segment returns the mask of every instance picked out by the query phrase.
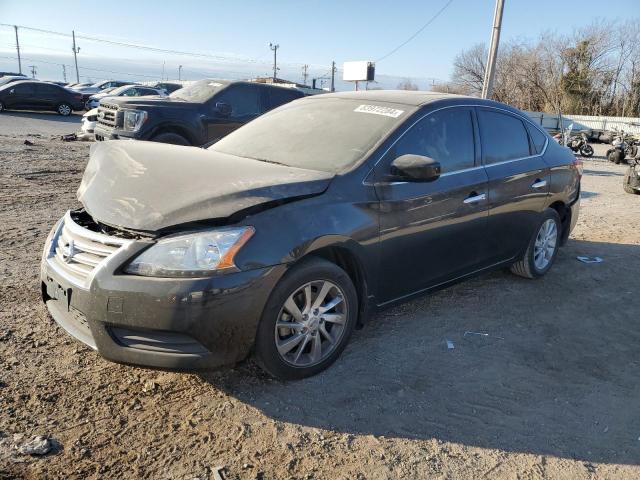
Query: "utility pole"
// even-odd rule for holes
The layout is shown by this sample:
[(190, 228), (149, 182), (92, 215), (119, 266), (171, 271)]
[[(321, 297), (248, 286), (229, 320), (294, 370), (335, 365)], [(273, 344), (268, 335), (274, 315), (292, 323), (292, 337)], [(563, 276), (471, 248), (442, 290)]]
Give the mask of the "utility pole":
[(76, 79), (79, 84), (79, 74), (77, 58), (77, 53), (79, 53), (80, 49), (80, 47), (76, 47), (75, 33), (76, 32), (72, 30), (73, 45), (72, 49), (74, 54), (74, 58), (76, 74)]
[(65, 83), (67, 82), (66, 67), (66, 65), (64, 64), (62, 64), (63, 75), (63, 79)]
[(330, 91), (333, 92), (335, 91), (335, 71), (336, 73), (335, 61), (332, 61), (331, 76), (331, 87)]
[(37, 67), (35, 65), (31, 65), (29, 66), (31, 70), (32, 78), (34, 78), (34, 80), (37, 73)]
[(308, 71), (308, 67), (310, 66), (306, 64), (302, 66), (303, 76), (303, 85), (307, 86)]
[(164, 81), (165, 73), (165, 65), (166, 61), (163, 61), (163, 64), (161, 77), (161, 81)]
[(496, 0), (496, 5), (494, 15), (493, 29), (492, 31), (491, 42), (483, 84), (482, 95), (482, 99), (491, 99), (493, 92), (493, 83), (499, 43), (501, 25), (504, 5), (504, 0)]
[(18, 35), (18, 28), (15, 24), (14, 26), (16, 42), (17, 55), (19, 67), (19, 73), (22, 74), (21, 65), (21, 58), (19, 42)]
[(278, 71), (277, 64), (277, 50), (279, 49), (279, 45), (277, 44), (270, 43), (269, 45), (270, 49), (274, 52), (273, 69), (273, 80), (275, 84), (277, 77), (277, 69)]
[(181, 80), (181, 71), (183, 67), (182, 65), (179, 65), (178, 70), (178, 80)]

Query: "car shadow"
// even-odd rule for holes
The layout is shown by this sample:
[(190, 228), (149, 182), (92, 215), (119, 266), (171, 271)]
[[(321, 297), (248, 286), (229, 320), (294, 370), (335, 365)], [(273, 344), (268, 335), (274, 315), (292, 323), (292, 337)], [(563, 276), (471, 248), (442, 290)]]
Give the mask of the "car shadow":
[(591, 198), (595, 197), (599, 195), (599, 193), (586, 191), (585, 192), (584, 190), (580, 192), (580, 197), (584, 199)]
[(84, 111), (81, 112), (77, 111), (66, 117), (65, 117), (54, 112), (16, 111), (6, 110), (2, 112), (2, 117), (10, 117), (25, 118), (61, 122), (72, 123), (76, 124), (81, 121)]
[[(640, 300), (633, 282), (640, 270), (640, 246), (571, 240), (558, 256), (555, 266), (543, 279), (530, 281), (502, 271), (486, 274), (375, 315), (362, 330), (356, 331), (342, 357), (326, 372), (301, 381), (285, 383), (269, 379), (250, 362), (231, 371), (200, 374), (202, 379), (278, 421), (358, 435), (372, 435), (406, 439), (436, 439), (470, 446), (561, 457), (599, 463), (640, 464), (640, 417), (636, 406), (640, 405), (640, 324), (637, 320)], [(603, 263), (586, 264), (576, 260), (577, 255), (601, 256)]]
[(592, 176), (599, 176), (603, 177), (616, 176), (624, 176), (624, 173), (617, 172), (611, 171), (604, 171), (590, 170), (586, 169), (584, 170), (583, 171), (583, 175)]

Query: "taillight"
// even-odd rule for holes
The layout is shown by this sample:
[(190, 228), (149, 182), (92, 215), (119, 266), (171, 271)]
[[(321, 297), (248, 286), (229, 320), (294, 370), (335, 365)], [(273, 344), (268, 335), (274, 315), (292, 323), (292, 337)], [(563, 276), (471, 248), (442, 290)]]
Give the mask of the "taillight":
[(572, 167), (576, 169), (580, 178), (582, 177), (584, 168), (583, 167), (583, 162), (580, 158), (575, 157), (572, 163)]

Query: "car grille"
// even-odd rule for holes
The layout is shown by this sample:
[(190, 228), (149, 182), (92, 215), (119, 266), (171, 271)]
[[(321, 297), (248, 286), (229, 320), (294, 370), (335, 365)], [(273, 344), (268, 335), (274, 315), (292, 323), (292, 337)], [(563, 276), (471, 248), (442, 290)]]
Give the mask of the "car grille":
[(47, 260), (56, 270), (68, 280), (78, 286), (87, 288), (95, 269), (121, 248), (131, 242), (131, 240), (106, 235), (89, 230), (75, 223), (68, 211), (54, 235), (48, 249)]
[(116, 105), (105, 103), (100, 103), (98, 109), (98, 123), (105, 126), (113, 128), (117, 125), (118, 110), (118, 106)]

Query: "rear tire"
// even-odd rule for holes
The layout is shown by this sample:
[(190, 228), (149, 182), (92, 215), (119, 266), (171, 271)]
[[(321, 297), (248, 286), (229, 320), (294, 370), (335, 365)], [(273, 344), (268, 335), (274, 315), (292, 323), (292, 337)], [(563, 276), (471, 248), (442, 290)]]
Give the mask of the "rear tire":
[(56, 107), (56, 111), (59, 115), (64, 116), (70, 116), (73, 110), (71, 106), (67, 103), (61, 103)]
[(171, 144), (176, 145), (190, 146), (192, 144), (184, 137), (176, 133), (172, 133), (168, 132), (169, 133), (162, 133), (152, 138), (151, 141)]
[[(328, 368), (339, 356), (346, 346), (356, 323), (358, 310), (358, 298), (354, 285), (346, 272), (336, 265), (326, 260), (318, 258), (308, 258), (291, 268), (280, 281), (272, 292), (263, 312), (256, 334), (255, 349), (255, 357), (261, 368), (271, 375), (282, 380), (295, 380), (314, 375)], [(297, 311), (290, 314), (291, 306)], [(318, 341), (318, 351), (313, 350)], [(332, 302), (337, 302), (334, 306), (328, 307)], [(290, 323), (294, 328), (287, 328)]]
[(538, 278), (546, 274), (554, 263), (559, 248), (562, 235), (562, 227), (559, 215), (555, 210), (550, 208), (545, 210), (539, 223), (532, 237), (522, 258), (511, 266), (511, 272), (519, 276), (530, 279)]

